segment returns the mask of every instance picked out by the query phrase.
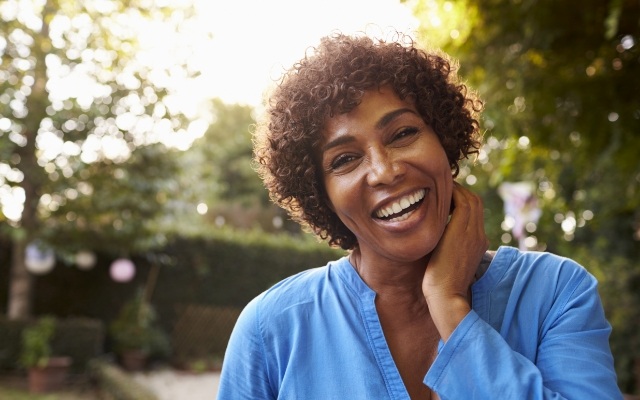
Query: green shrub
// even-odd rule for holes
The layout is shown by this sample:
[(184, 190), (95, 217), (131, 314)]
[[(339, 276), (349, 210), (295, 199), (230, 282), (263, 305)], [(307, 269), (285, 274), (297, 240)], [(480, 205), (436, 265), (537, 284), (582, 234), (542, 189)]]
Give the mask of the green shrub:
[(52, 354), (52, 341), (56, 328), (56, 321), (54, 317), (50, 316), (44, 316), (36, 321), (36, 323), (29, 326), (22, 331), (21, 342), (20, 365), (25, 368), (40, 367), (46, 366)]
[(164, 332), (157, 324), (157, 315), (153, 306), (143, 298), (143, 294), (140, 290), (137, 295), (130, 301), (124, 304), (115, 320), (111, 322), (109, 329), (109, 333), (114, 342), (114, 349), (118, 354), (128, 350), (140, 350), (147, 355), (165, 357), (169, 354), (169, 343), (168, 338)]
[[(86, 367), (88, 361), (104, 353), (104, 324), (99, 320), (84, 318), (57, 318), (55, 331), (50, 341), (51, 355), (63, 355), (71, 357), (73, 361), (72, 369), (77, 372), (82, 372)], [(24, 364), (20, 363), (22, 343), (22, 336), (24, 331), (34, 324), (34, 320), (10, 320), (0, 315), (0, 369), (9, 370), (14, 370), (19, 368)]]

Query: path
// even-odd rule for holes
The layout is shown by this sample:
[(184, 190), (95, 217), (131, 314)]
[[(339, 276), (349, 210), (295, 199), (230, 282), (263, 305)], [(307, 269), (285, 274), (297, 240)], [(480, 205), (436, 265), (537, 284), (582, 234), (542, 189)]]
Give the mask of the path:
[(169, 369), (160, 369), (144, 372), (140, 372), (132, 373), (133, 378), (140, 383), (150, 388), (153, 392), (157, 394), (159, 400), (211, 400), (216, 398), (219, 379), (219, 372), (196, 373), (177, 371)]

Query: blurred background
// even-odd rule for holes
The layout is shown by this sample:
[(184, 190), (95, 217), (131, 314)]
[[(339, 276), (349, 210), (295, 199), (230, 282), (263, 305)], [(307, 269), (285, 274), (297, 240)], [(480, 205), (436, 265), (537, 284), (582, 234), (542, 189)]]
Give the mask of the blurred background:
[[(613, 330), (611, 341), (620, 386), (624, 393), (640, 394), (640, 79), (640, 3), (636, 0), (410, 0), (251, 1), (91, 0), (1, 0), (0, 5), (0, 310), (0, 374), (20, 374), (54, 356), (68, 356), (73, 376), (96, 375), (105, 386), (113, 384), (109, 369), (144, 370), (160, 364), (187, 371), (214, 371), (220, 368), (227, 339), (239, 312), (248, 301), (280, 279), (343, 255), (310, 237), (273, 205), (251, 166), (251, 127), (261, 112), (263, 95), (284, 70), (333, 29), (385, 37), (394, 29), (412, 34), (424, 47), (440, 47), (459, 61), (459, 73), (469, 86), (479, 91), (487, 106), (481, 122), (485, 144), (476, 159), (464, 164), (457, 180), (481, 194), (485, 202), (486, 228), (493, 248), (504, 245), (556, 253), (577, 260), (599, 279), (604, 306)], [(138, 364), (125, 365), (130, 350), (135, 350)]]

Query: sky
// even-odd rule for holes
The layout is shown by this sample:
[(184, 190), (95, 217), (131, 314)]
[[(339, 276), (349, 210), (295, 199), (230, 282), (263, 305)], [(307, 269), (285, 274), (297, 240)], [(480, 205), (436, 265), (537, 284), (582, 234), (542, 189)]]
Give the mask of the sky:
[(139, 27), (139, 38), (142, 50), (139, 54), (145, 64), (170, 70), (180, 60), (186, 60), (193, 69), (201, 73), (194, 79), (170, 78), (168, 85), (175, 89), (174, 95), (163, 100), (172, 111), (184, 114), (191, 122), (188, 128), (178, 135), (156, 129), (161, 142), (172, 147), (187, 149), (195, 139), (202, 136), (212, 120), (210, 99), (218, 98), (229, 104), (236, 103), (251, 105), (259, 114), (265, 91), (292, 65), (303, 56), (308, 48), (317, 45), (322, 37), (338, 30), (345, 33), (366, 32), (379, 38), (395, 30), (411, 34), (419, 27), (409, 5), (401, 4), (399, 0), (194, 0), (197, 12), (196, 17), (183, 26), (177, 35), (168, 29), (166, 22), (154, 21)]
[[(202, 44), (201, 50), (196, 56), (204, 71), (200, 79), (194, 85), (195, 91), (207, 87), (206, 94), (221, 98), (224, 102), (256, 105), (260, 103), (263, 92), (271, 82), (279, 77), (282, 71), (304, 55), (305, 49), (318, 43), (320, 38), (335, 29), (348, 33), (365, 30), (374, 32), (387, 31), (392, 28), (409, 33), (418, 26), (408, 5), (400, 4), (400, 0), (325, 0), (321, 1), (295, 0), (198, 0), (199, 23), (211, 32), (212, 40)], [(372, 28), (372, 23), (379, 28)]]

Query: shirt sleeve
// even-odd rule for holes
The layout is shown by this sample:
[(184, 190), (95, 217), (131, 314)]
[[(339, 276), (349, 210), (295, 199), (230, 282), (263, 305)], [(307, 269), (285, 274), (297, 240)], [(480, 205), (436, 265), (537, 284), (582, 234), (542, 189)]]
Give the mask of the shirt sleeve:
[(269, 382), (263, 343), (259, 327), (258, 304), (259, 297), (248, 304), (242, 312), (235, 325), (226, 349), (219, 383), (217, 400), (239, 400), (244, 399), (251, 400), (274, 399)]
[(570, 290), (565, 290), (556, 300), (548, 315), (543, 327), (533, 326), (522, 329), (523, 334), (535, 335), (538, 342), (536, 360), (531, 360), (512, 349), (508, 342), (473, 310), (462, 321), (446, 343), (442, 345), (438, 355), (424, 379), (424, 383), (437, 393), (442, 400), (465, 399), (623, 399), (618, 387), (608, 340), (611, 328), (604, 315), (595, 279), (585, 271)]

